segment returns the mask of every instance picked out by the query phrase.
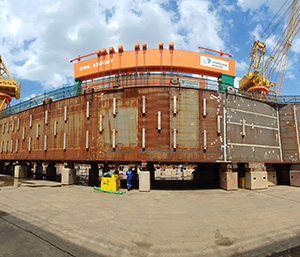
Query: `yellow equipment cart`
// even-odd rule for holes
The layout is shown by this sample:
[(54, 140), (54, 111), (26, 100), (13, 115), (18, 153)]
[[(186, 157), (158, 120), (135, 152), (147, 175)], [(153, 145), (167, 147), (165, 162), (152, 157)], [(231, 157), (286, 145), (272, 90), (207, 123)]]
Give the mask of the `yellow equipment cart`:
[(117, 191), (121, 189), (120, 181), (119, 176), (120, 175), (114, 174), (110, 176), (112, 177), (101, 177), (101, 190), (106, 191)]

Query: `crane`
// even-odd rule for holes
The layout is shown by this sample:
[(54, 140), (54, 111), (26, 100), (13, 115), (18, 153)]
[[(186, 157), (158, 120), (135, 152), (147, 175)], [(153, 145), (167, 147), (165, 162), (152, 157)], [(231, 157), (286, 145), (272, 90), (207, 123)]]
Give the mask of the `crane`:
[(203, 47), (198, 47), (198, 49), (199, 49), (212, 52), (220, 54), (220, 57), (223, 57), (223, 55), (227, 56), (231, 58), (233, 56), (231, 54), (225, 53), (221, 50), (219, 51)]
[[(291, 4), (291, 13), (289, 21), (283, 33), (265, 62), (266, 52), (266, 45), (258, 40), (255, 40), (250, 53), (251, 60), (247, 74), (239, 81), (239, 88), (246, 91), (257, 92), (266, 95), (270, 93), (274, 95), (281, 95), (287, 70), (289, 55), (292, 43), (300, 28), (300, 11), (299, 0), (294, 0)], [(270, 82), (270, 80), (275, 71), (278, 71), (276, 83)]]
[(17, 100), (20, 98), (21, 84), (22, 83), (17, 84), (17, 81), (12, 79), (12, 78), (1, 56), (0, 57), (0, 111), (4, 109), (6, 108), (4, 107), (10, 107), (10, 103), (13, 97)]

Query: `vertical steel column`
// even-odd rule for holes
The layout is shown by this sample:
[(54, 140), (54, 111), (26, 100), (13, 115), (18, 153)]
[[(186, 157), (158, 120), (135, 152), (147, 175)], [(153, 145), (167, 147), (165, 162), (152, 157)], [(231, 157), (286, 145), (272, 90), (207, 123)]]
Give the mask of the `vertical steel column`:
[(44, 138), (44, 151), (47, 151), (47, 135), (45, 135)]
[(66, 151), (66, 142), (67, 144), (66, 139), (66, 134), (64, 131), (64, 139), (63, 143), (64, 151)]
[(142, 114), (145, 115), (146, 113), (146, 99), (144, 95), (142, 98)]
[(89, 148), (89, 131), (86, 131), (86, 150), (90, 149)]
[[(278, 142), (280, 149), (279, 147), (280, 151), (280, 159), (282, 163), (283, 160), (283, 156), (282, 149), (281, 140), (280, 125), (279, 113), (278, 106), (276, 106), (277, 120), (277, 125), (278, 133), (279, 137)], [(299, 155), (298, 157), (300, 158)]]
[(54, 121), (54, 137), (58, 136), (57, 135), (57, 123), (58, 122)]
[(203, 135), (203, 148), (205, 152), (207, 149), (207, 134), (206, 130), (204, 130)]
[(22, 138), (23, 142), (25, 139), (25, 127), (23, 127)]
[(45, 113), (45, 125), (48, 125), (48, 110), (46, 110)]
[(87, 102), (86, 105), (86, 118), (89, 119), (90, 117), (90, 102)]
[(161, 129), (161, 111), (158, 111), (158, 130), (160, 133)]
[(29, 137), (28, 146), (28, 151), (31, 152), (31, 137)]
[(227, 162), (227, 128), (226, 130), (227, 126), (226, 128), (227, 122), (226, 124), (227, 115), (227, 111), (226, 107), (223, 107), (223, 129), (224, 143), (223, 147), (224, 151), (224, 161)]
[(219, 135), (221, 131), (221, 116), (219, 115), (217, 115), (217, 134)]
[(39, 138), (39, 124), (36, 124), (36, 138)]
[(66, 124), (67, 121), (67, 106), (64, 106), (64, 120)]
[(114, 150), (116, 147), (116, 131), (117, 130), (113, 129), (112, 140), (112, 146)]
[(295, 123), (296, 136), (297, 140), (298, 156), (298, 160), (299, 162), (300, 154), (300, 148), (299, 135), (299, 131), (297, 118), (296, 111), (296, 107), (297, 106), (293, 105), (293, 111)]
[(113, 116), (116, 116), (116, 99), (114, 96), (113, 101)]
[(103, 121), (103, 117), (100, 113), (99, 122), (99, 132), (102, 133), (103, 127), (102, 123)]
[(143, 128), (142, 131), (142, 148), (145, 149), (145, 128)]
[(173, 98), (173, 115), (175, 116), (177, 112), (177, 98), (175, 95)]
[(246, 134), (245, 129), (245, 122), (246, 122), (244, 118), (242, 121), (242, 136), (243, 138)]
[(177, 145), (177, 141), (176, 138), (177, 140), (176, 135), (177, 131), (175, 127), (173, 130), (173, 147), (175, 151), (176, 149)]
[(203, 116), (205, 119), (206, 115), (206, 98), (203, 98)]

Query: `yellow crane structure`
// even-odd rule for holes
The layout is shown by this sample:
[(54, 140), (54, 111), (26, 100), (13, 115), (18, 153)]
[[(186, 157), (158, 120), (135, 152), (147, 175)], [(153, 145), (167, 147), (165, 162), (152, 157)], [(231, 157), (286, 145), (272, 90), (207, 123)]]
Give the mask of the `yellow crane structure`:
[(13, 80), (1, 56), (0, 57), (0, 111), (6, 108), (6, 107), (10, 107), (10, 103), (12, 99), (12, 98), (16, 98), (16, 100), (20, 99), (21, 85), (21, 83), (18, 84), (16, 80)]
[[(299, 0), (294, 0), (291, 4), (291, 13), (289, 21), (283, 33), (266, 61), (265, 62), (266, 52), (266, 48), (265, 44), (257, 40), (254, 43), (250, 52), (251, 59), (248, 72), (239, 82), (239, 88), (243, 90), (267, 95), (270, 93), (274, 95), (281, 95), (287, 70), (290, 50), (292, 43), (300, 28), (300, 11)], [(275, 71), (278, 71), (276, 83), (270, 82), (270, 80)]]

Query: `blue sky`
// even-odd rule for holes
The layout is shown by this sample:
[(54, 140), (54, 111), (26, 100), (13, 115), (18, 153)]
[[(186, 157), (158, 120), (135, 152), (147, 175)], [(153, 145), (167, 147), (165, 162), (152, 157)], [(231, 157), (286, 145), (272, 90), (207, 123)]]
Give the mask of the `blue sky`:
[[(285, 0), (185, 0), (177, 1), (155, 0), (90, 0), (86, 1), (76, 0), (0, 0), (0, 21), (1, 25), (0, 40), (0, 52), (13, 78), (22, 83), (21, 100), (68, 85), (73, 84), (73, 66), (69, 61), (77, 56), (92, 53), (99, 49), (123, 45), (125, 50), (133, 50), (135, 42), (148, 42), (148, 48), (158, 48), (158, 41), (164, 41), (167, 46), (170, 41), (175, 43), (175, 49), (194, 51), (198, 52), (198, 46), (219, 50), (232, 54), (236, 64), (236, 83), (247, 72), (250, 59), (249, 55), (254, 39), (260, 39), (262, 32), (266, 28)], [(286, 95), (300, 95), (299, 74), (300, 34), (294, 39), (287, 76), (283, 92)], [(282, 23), (265, 43), (269, 54), (282, 33), (286, 21)]]

